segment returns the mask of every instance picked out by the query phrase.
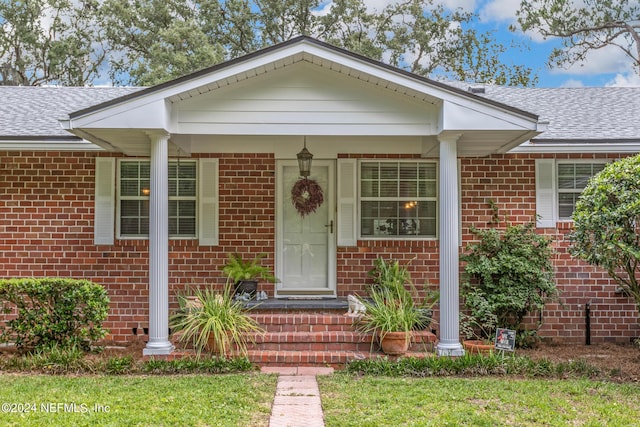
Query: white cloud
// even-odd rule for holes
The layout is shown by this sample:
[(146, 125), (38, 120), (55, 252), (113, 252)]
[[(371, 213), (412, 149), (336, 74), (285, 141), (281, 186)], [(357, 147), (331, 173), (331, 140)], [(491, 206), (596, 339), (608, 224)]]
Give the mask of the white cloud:
[(519, 2), (512, 0), (490, 0), (480, 8), (479, 15), (482, 22), (505, 22), (509, 24), (516, 22), (516, 12), (519, 8)]
[(625, 74), (631, 72), (631, 59), (627, 56), (618, 48), (614, 46), (608, 46), (601, 49), (590, 51), (584, 61), (575, 64), (565, 69), (558, 68), (552, 70), (552, 73), (563, 74), (590, 75), (617, 73)]
[(628, 73), (626, 74), (617, 74), (614, 79), (604, 85), (610, 87), (640, 87), (640, 76), (634, 73)]
[(568, 88), (576, 88), (583, 87), (585, 86), (583, 82), (579, 80), (573, 79), (569, 79), (560, 85), (559, 87)]
[(454, 9), (460, 8), (466, 11), (475, 11), (477, 4), (476, 0), (444, 0), (440, 2), (446, 7), (453, 10)]

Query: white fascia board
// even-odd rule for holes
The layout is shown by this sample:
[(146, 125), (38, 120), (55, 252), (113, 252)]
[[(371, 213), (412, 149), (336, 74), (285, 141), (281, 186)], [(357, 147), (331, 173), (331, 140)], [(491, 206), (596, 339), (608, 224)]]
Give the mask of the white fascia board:
[(61, 124), (65, 129), (70, 130), (81, 128), (88, 129), (92, 128), (109, 129), (118, 129), (122, 128), (135, 129), (167, 129), (169, 127), (169, 119), (170, 115), (166, 104), (164, 98), (154, 99), (152, 100), (146, 97), (143, 97), (97, 111), (88, 113), (80, 117), (61, 120)]
[(640, 153), (640, 143), (632, 143), (628, 144), (614, 143), (606, 144), (608, 143), (586, 143), (582, 144), (572, 143), (560, 143), (546, 144), (532, 143), (528, 141), (510, 150), (509, 153), (523, 153), (527, 154), (544, 153), (626, 153)]
[(478, 104), (474, 105), (463, 105), (457, 102), (445, 101), (442, 106), (441, 121), (441, 131), (492, 130), (526, 130), (535, 131), (539, 128), (537, 121), (517, 115), (511, 114), (501, 110)]

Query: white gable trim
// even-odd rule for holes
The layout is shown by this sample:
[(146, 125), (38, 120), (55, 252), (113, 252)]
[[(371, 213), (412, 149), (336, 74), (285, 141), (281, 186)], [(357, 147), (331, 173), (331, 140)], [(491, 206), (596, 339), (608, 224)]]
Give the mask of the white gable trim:
[[(362, 80), (385, 89), (414, 97), (420, 101), (439, 105), (443, 102), (451, 102), (458, 106), (509, 122), (521, 122), (524, 128), (533, 131), (537, 130), (537, 116), (437, 83), (347, 52), (308, 38), (300, 38), (229, 62), (218, 67), (142, 91), (88, 110), (72, 113), (69, 120), (61, 122), (70, 131), (79, 128), (108, 128), (112, 126), (120, 128), (159, 128), (173, 133), (170, 104), (182, 100), (243, 81), (290, 65), (297, 62), (304, 61)], [(154, 112), (153, 119), (148, 114), (141, 124), (134, 118), (126, 120), (130, 111), (150, 108)]]

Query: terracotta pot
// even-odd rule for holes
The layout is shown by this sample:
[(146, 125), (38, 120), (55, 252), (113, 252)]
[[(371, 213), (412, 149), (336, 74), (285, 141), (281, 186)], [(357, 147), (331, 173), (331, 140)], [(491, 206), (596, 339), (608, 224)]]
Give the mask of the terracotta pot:
[[(225, 356), (225, 354), (222, 354), (222, 350), (219, 345), (217, 341), (214, 338), (212, 334), (210, 334), (208, 338), (206, 347), (205, 349), (210, 353), (214, 355), (221, 356)], [(231, 349), (232, 343), (230, 342), (227, 346), (227, 353), (231, 351)]]
[(381, 341), (381, 345), (382, 349), (385, 354), (394, 355), (400, 355), (406, 353), (408, 350), (410, 342), (410, 335), (405, 332), (390, 332), (385, 334), (383, 339)]
[(493, 352), (495, 348), (493, 343), (483, 340), (463, 340), (463, 346), (466, 352), (470, 354), (489, 354)]

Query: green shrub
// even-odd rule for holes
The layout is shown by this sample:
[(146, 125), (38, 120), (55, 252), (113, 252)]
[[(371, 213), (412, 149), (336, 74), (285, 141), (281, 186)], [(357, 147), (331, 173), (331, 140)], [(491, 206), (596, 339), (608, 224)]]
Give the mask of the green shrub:
[(89, 281), (58, 278), (26, 278), (20, 279), (0, 280), (0, 303), (6, 315), (17, 309), (17, 317), (10, 316), (2, 330), (0, 337), (1, 342), (13, 342), (18, 348), (41, 349), (47, 348), (54, 344), (66, 348), (75, 346), (87, 350), (91, 342), (104, 337), (107, 331), (102, 328), (102, 321), (107, 317), (109, 300), (105, 288)]
[[(461, 294), (469, 315), (463, 318), (461, 323), (463, 332), (470, 332), (474, 329), (480, 338), (492, 339), (497, 327), (515, 329), (519, 334), (524, 333), (522, 324), (524, 317), (536, 310), (542, 310), (546, 303), (558, 295), (553, 274), (551, 239), (536, 233), (534, 223), (507, 226), (505, 230), (493, 229), (471, 229), (480, 240), (468, 246), (466, 254), (460, 258), (466, 263), (464, 268), (469, 280), (461, 285)], [(530, 332), (526, 339), (531, 339)]]
[(640, 156), (633, 156), (611, 163), (591, 179), (581, 194), (573, 214), (574, 227), (571, 237), (572, 244), (571, 251), (572, 255), (591, 264), (605, 269), (613, 280), (628, 294), (634, 298), (636, 305), (640, 310), (640, 240), (638, 230), (640, 219)]

